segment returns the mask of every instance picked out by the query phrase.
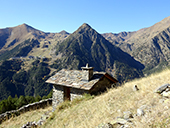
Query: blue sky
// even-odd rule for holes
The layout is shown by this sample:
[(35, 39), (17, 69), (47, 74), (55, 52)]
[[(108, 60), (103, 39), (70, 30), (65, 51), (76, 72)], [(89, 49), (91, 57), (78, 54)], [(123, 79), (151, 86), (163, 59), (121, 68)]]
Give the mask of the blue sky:
[(142, 28), (151, 26), (156, 23), (169, 16), (170, 16), (170, 8), (169, 10), (170, 1), (168, 0), (109, 0), (0, 0), (0, 28), (13, 27), (25, 23), (37, 29), (41, 30), (45, 32), (59, 32), (64, 30), (70, 33), (74, 32), (76, 29), (84, 23), (88, 23), (92, 27), (100, 33), (104, 33), (109, 32), (116, 33), (124, 31), (136, 31)]

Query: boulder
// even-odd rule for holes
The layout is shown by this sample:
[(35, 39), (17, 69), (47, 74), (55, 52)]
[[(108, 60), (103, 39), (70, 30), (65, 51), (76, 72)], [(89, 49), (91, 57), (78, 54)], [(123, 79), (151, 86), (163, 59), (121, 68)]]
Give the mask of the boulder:
[(133, 87), (133, 91), (138, 91), (139, 89), (137, 85), (134, 85)]
[(137, 116), (143, 116), (145, 113), (143, 109), (139, 108), (138, 110), (137, 108)]
[(155, 92), (160, 94), (168, 88), (170, 87), (170, 84), (165, 84), (161, 86), (156, 89)]
[(164, 91), (160, 94), (164, 97), (170, 97), (170, 91), (166, 92), (168, 91)]
[(118, 124), (124, 125), (125, 124), (128, 122), (126, 119), (120, 118), (118, 118), (109, 123), (113, 125)]

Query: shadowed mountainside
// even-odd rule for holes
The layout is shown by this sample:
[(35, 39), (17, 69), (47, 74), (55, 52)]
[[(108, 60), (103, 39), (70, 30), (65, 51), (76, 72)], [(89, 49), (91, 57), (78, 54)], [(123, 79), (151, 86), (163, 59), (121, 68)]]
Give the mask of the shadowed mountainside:
[[(113, 45), (108, 41), (106, 39), (87, 24), (86, 25), (85, 23), (81, 26), (65, 40), (60, 44), (56, 46), (56, 55), (59, 56), (63, 56), (59, 58), (61, 59), (56, 60), (55, 64), (53, 64), (53, 67), (60, 69), (64, 68), (73, 69), (81, 69), (82, 65), (84, 65), (87, 63), (91, 64), (89, 65), (95, 67), (95, 70), (102, 71), (107, 71), (114, 75), (118, 80), (123, 81), (128, 79), (132, 79), (136, 77), (142, 76), (142, 73), (139, 71), (144, 68), (144, 66), (135, 60), (128, 54), (124, 52), (119, 48)], [(127, 76), (131, 76), (127, 78), (126, 79)]]

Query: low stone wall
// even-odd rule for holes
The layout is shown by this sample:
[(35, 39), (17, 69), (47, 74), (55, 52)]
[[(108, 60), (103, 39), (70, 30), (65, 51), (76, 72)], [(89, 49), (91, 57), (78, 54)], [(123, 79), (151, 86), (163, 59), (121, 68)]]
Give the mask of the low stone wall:
[(9, 119), (14, 116), (17, 116), (28, 111), (33, 110), (34, 110), (47, 107), (48, 106), (52, 105), (52, 98), (48, 98), (50, 99), (41, 100), (41, 101), (29, 104), (22, 107), (17, 110), (8, 111), (0, 115), (0, 124), (4, 121)]

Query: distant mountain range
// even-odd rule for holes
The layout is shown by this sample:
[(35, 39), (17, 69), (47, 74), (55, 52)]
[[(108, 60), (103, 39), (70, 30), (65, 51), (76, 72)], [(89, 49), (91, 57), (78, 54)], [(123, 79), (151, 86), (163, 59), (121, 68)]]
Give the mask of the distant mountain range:
[(123, 51), (128, 53), (136, 59), (136, 60), (145, 65), (145, 69), (143, 71), (147, 74), (149, 74), (156, 71), (164, 68), (168, 66), (170, 61), (170, 17), (168, 17), (150, 27), (141, 29), (137, 31), (133, 32), (123, 32), (116, 34), (110, 33), (106, 33), (102, 35), (113, 44), (121, 48)]
[[(35, 76), (33, 77), (33, 73), (28, 73), (34, 71), (33, 67), (37, 66), (36, 68), (37, 72), (37, 76), (38, 82), (41, 77), (45, 78), (42, 82), (46, 79), (46, 77), (63, 68), (72, 69), (80, 69), (88, 63), (95, 68), (93, 69), (100, 71), (106, 71), (111, 74), (121, 82), (128, 81), (135, 78), (142, 77), (143, 74), (147, 75), (152, 73), (163, 69), (169, 66), (170, 58), (170, 17), (168, 17), (163, 20), (150, 27), (141, 29), (139, 31), (129, 32), (123, 32), (116, 34), (112, 33), (108, 33), (100, 34), (92, 28), (92, 27), (85, 23), (81, 26), (74, 32), (71, 34), (65, 31), (62, 31), (58, 33), (46, 33), (36, 29), (28, 25), (24, 24), (15, 27), (0, 29), (0, 59), (1, 65), (0, 69), (3, 69), (4, 63), (8, 63), (9, 59), (15, 57), (32, 57), (35, 59), (26, 60), (22, 61), (17, 69), (10, 74), (11, 75), (8, 80), (3, 77), (3, 73), (1, 73), (2, 77), (0, 75), (0, 87), (5, 88), (6, 84), (2, 81), (11, 81), (11, 85), (16, 85), (12, 88), (17, 88), (17, 94), (30, 95), (45, 95), (49, 92), (50, 88), (48, 86), (47, 92), (38, 93), (45, 84), (36, 84)], [(24, 74), (25, 72), (27, 75), (27, 80), (17, 83), (16, 81), (16, 77), (18, 73)], [(0, 95), (0, 99), (4, 98), (11, 94), (12, 96), (16, 93), (10, 93), (10, 89), (6, 88), (7, 94)], [(46, 70), (46, 74), (39, 74), (38, 72), (41, 68)], [(9, 65), (5, 68), (7, 71), (9, 66), (9, 72), (14, 68)], [(37, 91), (35, 87), (41, 87)], [(18, 88), (22, 88), (22, 92), (20, 92)], [(47, 59), (49, 61), (42, 62)], [(13, 63), (18, 64), (16, 61)], [(12, 63), (11, 59), (9, 63)], [(17, 85), (21, 85), (18, 87)]]

